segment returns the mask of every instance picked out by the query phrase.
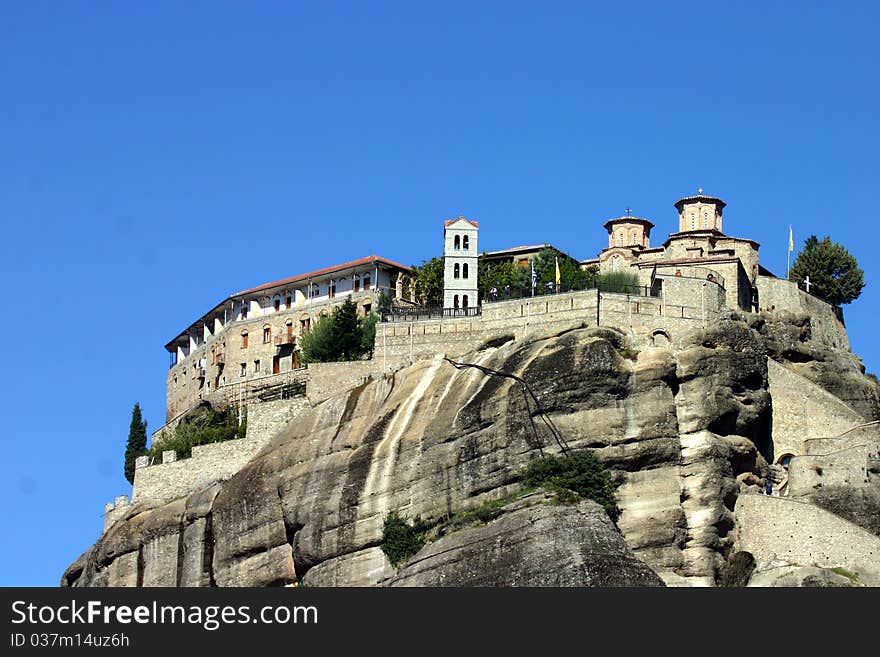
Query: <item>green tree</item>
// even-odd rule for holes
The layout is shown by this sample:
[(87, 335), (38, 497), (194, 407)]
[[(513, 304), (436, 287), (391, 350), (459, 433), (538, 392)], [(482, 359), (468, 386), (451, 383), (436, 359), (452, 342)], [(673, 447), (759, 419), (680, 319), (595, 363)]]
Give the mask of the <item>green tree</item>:
[(300, 336), (299, 341), (301, 362), (305, 363), (314, 362), (328, 362), (337, 360), (334, 339), (332, 321), (331, 316), (324, 316), (319, 318), (311, 328)]
[(133, 484), (135, 471), (135, 460), (140, 456), (148, 454), (146, 447), (147, 441), (147, 423), (142, 419), (142, 415), (139, 403), (136, 402), (133, 409), (128, 438), (125, 452), (124, 473), (126, 479)]
[(832, 304), (847, 304), (858, 298), (864, 286), (864, 273), (853, 256), (841, 245), (832, 241), (828, 235), (820, 241), (814, 234), (808, 237), (789, 272), (789, 279), (802, 285), (808, 276), (810, 281), (810, 291)]
[(359, 320), (357, 316), (357, 307), (348, 297), (343, 303), (335, 307), (330, 315), (319, 319), (311, 330), (301, 336), (299, 340), (301, 358), (303, 362), (323, 362), (359, 360), (365, 353), (371, 353), (375, 332), (375, 326), (378, 316), (372, 312), (369, 317)]
[(440, 305), (443, 301), (444, 279), (444, 258), (436, 257), (428, 261), (424, 261), (421, 265), (412, 267), (412, 276), (415, 300), (422, 305)]
[(584, 270), (580, 267), (580, 263), (563, 253), (548, 247), (539, 252), (534, 260), (534, 264), (537, 276), (537, 284), (539, 288), (549, 283), (556, 283), (556, 264), (558, 259), (560, 273), (560, 284), (565, 289), (582, 289), (587, 287), (589, 281), (593, 280), (595, 276), (592, 270)]
[(376, 331), (376, 327), (379, 317), (377, 313), (371, 312), (368, 316), (361, 319), (360, 324), (361, 339), (360, 344), (360, 350), (362, 354), (366, 354), (368, 358), (372, 358), (375, 340)]
[(357, 316), (357, 306), (347, 297), (343, 304), (337, 306), (333, 309), (331, 317), (332, 335), (335, 343), (338, 356), (337, 360), (343, 360), (348, 361), (358, 359), (361, 355), (361, 326)]

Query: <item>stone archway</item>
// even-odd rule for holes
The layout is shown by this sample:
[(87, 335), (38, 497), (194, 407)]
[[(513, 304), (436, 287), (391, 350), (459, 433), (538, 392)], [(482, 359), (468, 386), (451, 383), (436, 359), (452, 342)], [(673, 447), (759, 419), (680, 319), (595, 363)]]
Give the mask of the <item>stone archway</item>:
[(671, 339), (667, 331), (663, 329), (657, 329), (652, 332), (651, 337), (652, 342), (652, 346), (657, 347), (669, 347), (671, 343)]

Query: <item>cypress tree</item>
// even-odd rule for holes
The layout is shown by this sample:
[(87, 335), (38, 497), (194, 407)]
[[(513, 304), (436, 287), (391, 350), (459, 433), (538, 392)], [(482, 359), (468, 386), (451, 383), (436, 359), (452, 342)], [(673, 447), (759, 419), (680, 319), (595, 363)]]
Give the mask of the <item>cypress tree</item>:
[(805, 242), (790, 270), (789, 279), (803, 285), (808, 276), (810, 280), (810, 292), (833, 304), (848, 304), (857, 298), (865, 286), (863, 270), (859, 267), (855, 257), (850, 254), (845, 247), (831, 240), (828, 235), (821, 240), (812, 234)]
[(142, 420), (142, 415), (139, 403), (136, 402), (133, 409), (128, 439), (125, 452), (124, 474), (126, 479), (133, 484), (135, 471), (135, 461), (137, 457), (147, 454), (146, 444), (147, 442), (147, 422)]

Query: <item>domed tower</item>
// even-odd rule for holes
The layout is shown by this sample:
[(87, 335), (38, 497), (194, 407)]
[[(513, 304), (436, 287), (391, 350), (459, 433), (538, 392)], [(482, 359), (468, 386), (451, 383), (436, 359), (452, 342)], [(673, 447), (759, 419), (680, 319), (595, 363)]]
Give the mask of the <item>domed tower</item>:
[(627, 215), (609, 220), (603, 225), (608, 232), (609, 238), (608, 250), (615, 247), (644, 249), (650, 247), (650, 231), (655, 225), (647, 219)]
[(719, 198), (703, 195), (701, 188), (697, 196), (684, 197), (676, 202), (675, 206), (679, 213), (679, 232), (708, 231), (715, 231), (722, 234), (722, 213), (726, 203)]

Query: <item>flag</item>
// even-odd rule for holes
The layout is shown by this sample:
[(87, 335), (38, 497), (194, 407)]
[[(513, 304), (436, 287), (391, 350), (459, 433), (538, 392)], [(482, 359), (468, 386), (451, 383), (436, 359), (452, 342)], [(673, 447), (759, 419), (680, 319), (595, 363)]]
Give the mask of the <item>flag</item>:
[(560, 286), (561, 282), (561, 278), (559, 265), (558, 260), (558, 255), (555, 260), (555, 282), (557, 287)]
[(533, 263), (531, 263), (531, 274), (532, 288), (535, 288), (537, 283), (537, 274)]
[(790, 224), (789, 231), (789, 245), (788, 249), (789, 253), (794, 251), (794, 247), (793, 234), (791, 225)]

